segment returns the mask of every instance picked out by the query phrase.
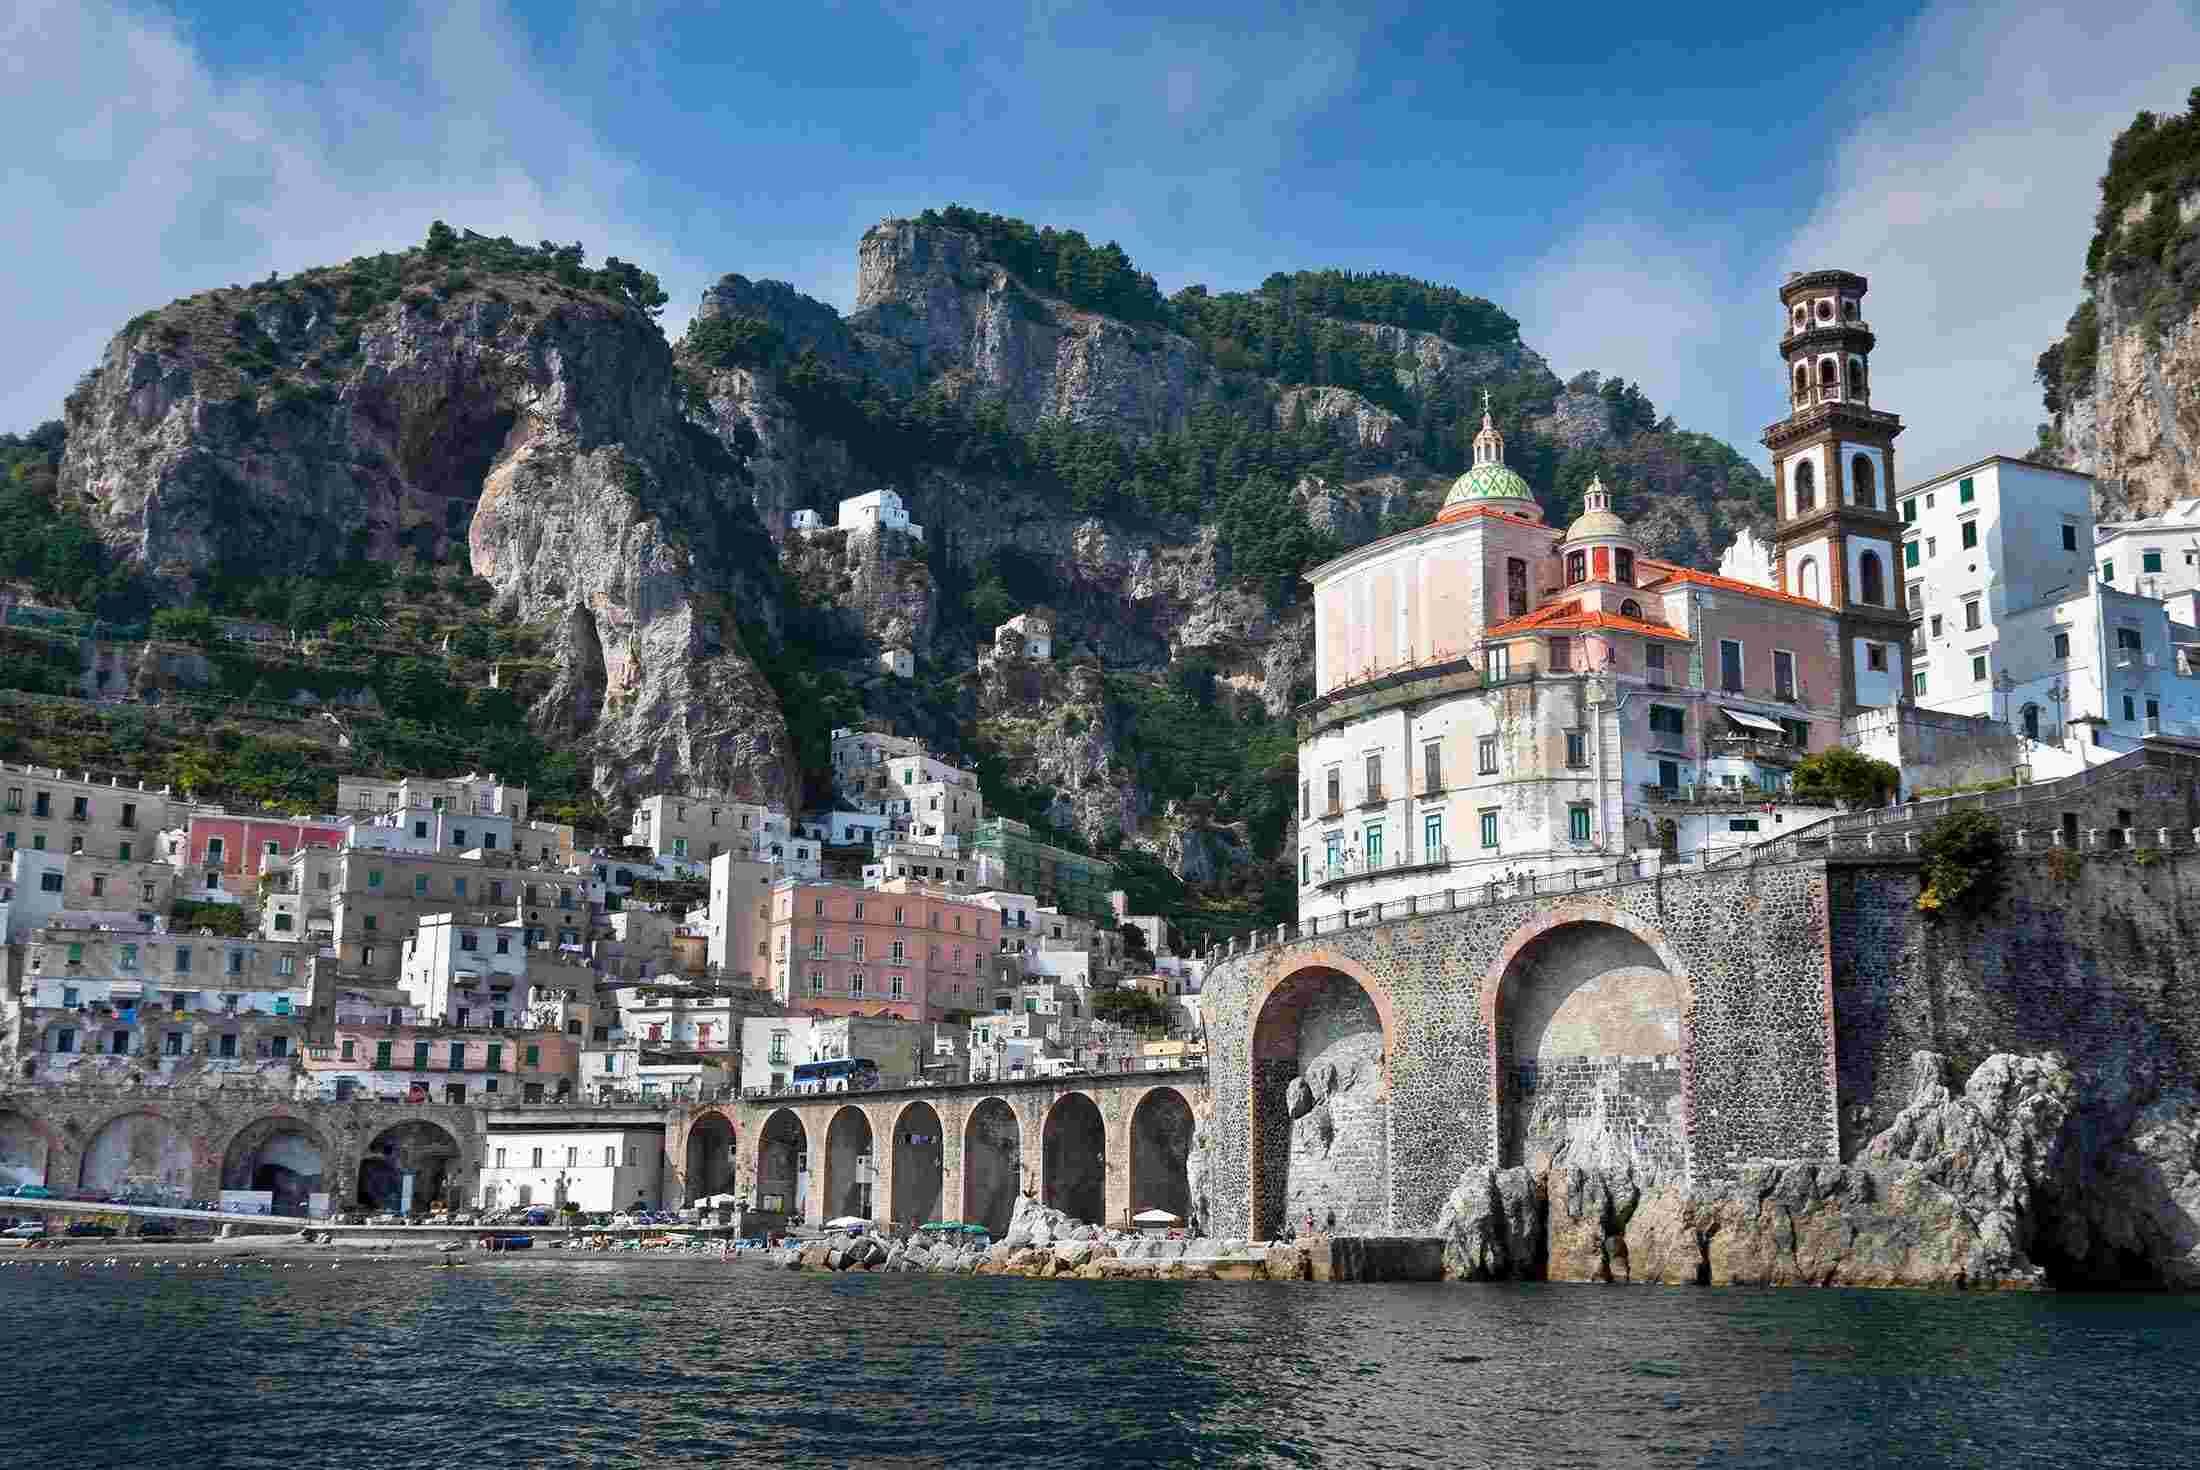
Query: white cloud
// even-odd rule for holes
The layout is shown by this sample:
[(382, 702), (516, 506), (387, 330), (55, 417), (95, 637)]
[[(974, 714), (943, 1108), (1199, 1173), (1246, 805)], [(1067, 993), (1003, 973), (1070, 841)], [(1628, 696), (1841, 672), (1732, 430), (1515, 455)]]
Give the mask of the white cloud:
[(492, 0), (422, 4), (403, 26), (409, 48), (392, 58), (330, 54), (293, 58), (308, 84), (276, 76), (219, 74), (167, 20), (103, 0), (20, 0), (0, 13), (0, 127), (12, 141), (3, 177), (17, 227), (10, 239), (11, 270), (0, 281), (0, 312), (17, 347), (0, 388), (0, 428), (22, 428), (58, 413), (62, 397), (121, 323), (137, 312), (199, 290), (415, 243), (435, 216), (491, 234), (584, 241), (594, 258), (617, 253), (657, 269), (682, 313), (710, 273), (662, 241), (638, 236), (621, 201), (643, 187), (632, 165), (604, 149), (532, 68), (525, 41)]
[(2031, 368), (2074, 307), (2109, 142), (2139, 108), (2179, 109), (2200, 63), (2200, 25), (2187, 5), (2108, 3), (2062, 13), (1941, 5), (1917, 21), (1883, 65), (1867, 66), (1848, 82), (1850, 128), (1833, 152), (1821, 203), (1798, 229), (1769, 242), (1736, 241), (1722, 221), (1685, 221), (1652, 207), (1610, 212), (1551, 250), (1513, 293), (1528, 341), (1548, 352), (1562, 377), (1589, 366), (1633, 377), (1684, 425), (1719, 433), (1763, 463), (1756, 436), (1787, 409), (1773, 352), (1780, 327), (1776, 292), (1787, 271), (1834, 266), (1870, 276), (1868, 315), (1878, 335), (1873, 401), (1904, 416), (1897, 465), (1903, 483), (1988, 452), (2023, 453), (2042, 414)]

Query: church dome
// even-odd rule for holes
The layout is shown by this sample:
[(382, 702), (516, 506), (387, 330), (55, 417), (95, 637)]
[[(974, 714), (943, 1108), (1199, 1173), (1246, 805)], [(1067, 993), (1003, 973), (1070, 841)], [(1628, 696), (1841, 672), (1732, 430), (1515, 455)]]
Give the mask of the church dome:
[(1585, 510), (1570, 526), (1564, 539), (1566, 544), (1604, 540), (1633, 541), (1625, 521), (1610, 509), (1610, 495), (1598, 476), (1593, 478), (1584, 495)]
[(1454, 481), (1436, 520), (1443, 521), (1483, 504), (1537, 521), (1543, 515), (1527, 482), (1503, 462), (1503, 438), (1493, 425), (1485, 390), (1483, 425), (1474, 442), (1475, 464)]

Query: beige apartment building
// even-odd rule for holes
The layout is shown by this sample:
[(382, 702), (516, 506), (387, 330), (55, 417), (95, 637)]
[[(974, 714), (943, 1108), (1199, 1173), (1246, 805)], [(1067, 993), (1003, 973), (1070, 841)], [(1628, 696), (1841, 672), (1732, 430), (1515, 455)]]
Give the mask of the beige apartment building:
[(298, 933), (335, 948), (343, 973), (394, 981), (401, 971), (401, 947), (427, 913), (464, 912), (480, 923), (518, 923), (525, 948), (580, 950), (591, 937), (591, 908), (586, 880), (575, 874), (516, 868), (507, 861), (357, 849), (311, 849), (294, 855), (280, 882), (262, 904), (262, 933), (276, 938)]
[(383, 813), (404, 808), (449, 812), (460, 815), (506, 817), (518, 828), (528, 822), (528, 787), (501, 782), (493, 772), (486, 776), (472, 774), (451, 778), (409, 776), (394, 780), (357, 776), (338, 777), (338, 806), (341, 811), (356, 813)]
[(20, 848), (69, 854), (81, 852), (130, 862), (156, 856), (155, 836), (166, 827), (184, 824), (191, 804), (172, 797), (168, 788), (126, 787), (117, 779), (96, 782), (87, 775), (72, 778), (54, 769), (0, 763), (0, 844), (10, 850)]

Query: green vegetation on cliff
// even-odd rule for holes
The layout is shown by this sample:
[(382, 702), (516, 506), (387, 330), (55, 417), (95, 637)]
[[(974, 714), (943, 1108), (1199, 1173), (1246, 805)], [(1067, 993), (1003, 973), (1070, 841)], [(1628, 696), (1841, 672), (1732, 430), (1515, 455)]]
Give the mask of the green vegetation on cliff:
[(918, 223), (962, 229), (978, 236), (986, 255), (1029, 285), (1076, 305), (1127, 321), (1170, 325), (1170, 311), (1152, 277), (1139, 271), (1115, 241), (1095, 248), (1080, 231), (1034, 227), (1023, 221), (950, 204), (943, 209), (924, 211)]

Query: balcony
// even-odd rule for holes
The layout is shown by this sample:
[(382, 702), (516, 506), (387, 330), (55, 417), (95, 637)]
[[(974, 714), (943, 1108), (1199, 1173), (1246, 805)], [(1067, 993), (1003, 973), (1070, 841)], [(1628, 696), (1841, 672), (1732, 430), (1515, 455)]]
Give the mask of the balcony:
[(1314, 871), (1313, 887), (1326, 888), (1377, 877), (1449, 866), (1450, 860), (1448, 846), (1416, 852), (1412, 850), (1373, 859), (1355, 858), (1321, 866)]
[(1387, 804), (1385, 789), (1380, 783), (1369, 785), (1363, 792), (1362, 798), (1359, 804), (1362, 809), (1380, 807)]
[(1713, 756), (1744, 759), (1785, 767), (1792, 766), (1808, 756), (1808, 749), (1790, 742), (1765, 736), (1726, 735), (1715, 737), (1711, 743)]

